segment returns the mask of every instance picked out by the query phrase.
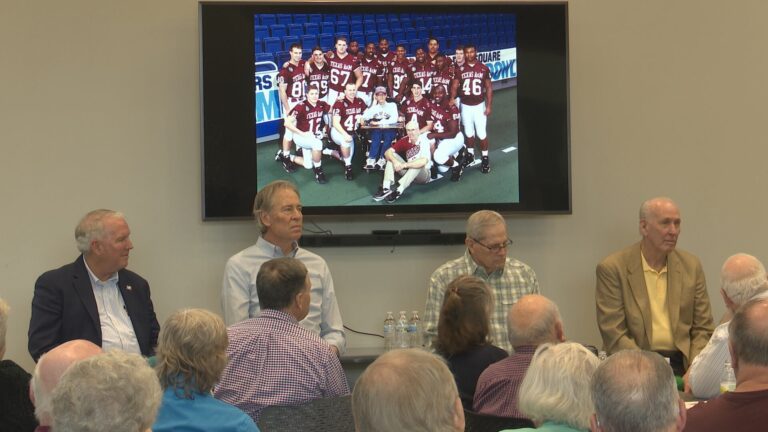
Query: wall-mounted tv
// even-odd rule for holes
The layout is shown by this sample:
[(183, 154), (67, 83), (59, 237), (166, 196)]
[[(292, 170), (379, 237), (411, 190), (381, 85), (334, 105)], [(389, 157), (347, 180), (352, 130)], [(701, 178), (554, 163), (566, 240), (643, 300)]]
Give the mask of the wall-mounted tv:
[[(262, 186), (276, 179), (290, 180), (300, 188), (305, 215), (390, 215), (465, 213), (488, 207), (505, 213), (567, 213), (571, 211), (569, 139), (567, 4), (472, 3), (467, 5), (437, 2), (415, 3), (201, 3), (203, 214), (204, 220), (250, 218), (253, 196)], [(401, 168), (405, 164), (416, 176), (404, 191)], [(405, 131), (412, 120), (419, 125), (419, 131)]]

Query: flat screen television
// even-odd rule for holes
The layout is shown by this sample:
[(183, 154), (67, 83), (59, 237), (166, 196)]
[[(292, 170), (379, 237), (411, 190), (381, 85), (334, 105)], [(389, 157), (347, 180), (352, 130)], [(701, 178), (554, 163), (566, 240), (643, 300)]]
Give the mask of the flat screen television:
[[(371, 3), (359, 2), (337, 3), (205, 3), (200, 4), (201, 35), (203, 220), (250, 218), (254, 194), (267, 183), (277, 179), (291, 180), (300, 188), (305, 215), (424, 215), (461, 214), (487, 208), (506, 213), (570, 213), (571, 207), (570, 153), (569, 142), (567, 3), (530, 4), (500, 3)], [(396, 201), (375, 200), (373, 196), (382, 185), (384, 171), (364, 169), (368, 158), (370, 129), (356, 134), (351, 161), (335, 159), (337, 148), (329, 136), (320, 140), (325, 148), (320, 162), (328, 183), (320, 184), (316, 180), (311, 151), (287, 142), (288, 153), (310, 160), (288, 173), (276, 154), (280, 150), (285, 113), (279, 97), (278, 74), (290, 58), (288, 51), (294, 43), (302, 44), (302, 60), (309, 61), (315, 46), (330, 55), (339, 36), (345, 37), (348, 46), (357, 41), (363, 54), (368, 41), (379, 51), (380, 40), (385, 38), (392, 52), (400, 44), (412, 63), (420, 47), (427, 53), (425, 63), (430, 63), (429, 40), (434, 38), (458, 80), (463, 70), (454, 61), (457, 47), (475, 46), (477, 60), (487, 66), (492, 88), (492, 109), (489, 116), (484, 115), (490, 172), (483, 173), (479, 130), (474, 134), (475, 162), (466, 166), (458, 182), (450, 180), (454, 169), (441, 165), (424, 184), (414, 182)], [(392, 66), (383, 61), (376, 85), (391, 86), (388, 76)], [(469, 116), (462, 109), (458, 135), (466, 145), (472, 143), (463, 120)], [(464, 152), (452, 154), (457, 163), (468, 160)], [(352, 180), (345, 179), (345, 165), (351, 162)], [(431, 85), (423, 85), (428, 100), (432, 98)], [(466, 81), (462, 79), (456, 87), (460, 97)], [(399, 102), (388, 90), (389, 101)], [(404, 135), (402, 128), (396, 130), (398, 136)], [(324, 119), (332, 124), (332, 114)], [(404, 99), (414, 98), (405, 91)], [(488, 96), (479, 96), (487, 104)]]

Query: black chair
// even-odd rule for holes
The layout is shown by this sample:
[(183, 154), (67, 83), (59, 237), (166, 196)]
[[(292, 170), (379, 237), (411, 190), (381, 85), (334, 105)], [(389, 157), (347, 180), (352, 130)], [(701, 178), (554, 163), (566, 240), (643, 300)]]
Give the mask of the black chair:
[(534, 426), (531, 420), (523, 418), (518, 418), (498, 417), (493, 415), (483, 414), (464, 409), (465, 419), (465, 432), (497, 432), (504, 429), (533, 428)]
[(351, 409), (351, 400), (349, 395), (341, 397), (317, 399), (300, 405), (286, 406), (272, 406), (264, 408), (257, 423), (260, 430), (264, 432), (292, 432), (303, 431), (326, 432), (354, 432), (354, 422)]

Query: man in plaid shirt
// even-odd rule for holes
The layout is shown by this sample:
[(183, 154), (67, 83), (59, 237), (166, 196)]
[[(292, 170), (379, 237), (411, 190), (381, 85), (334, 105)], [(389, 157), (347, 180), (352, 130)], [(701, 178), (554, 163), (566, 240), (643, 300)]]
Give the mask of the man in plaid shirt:
[(342, 396), (350, 393), (346, 378), (337, 356), (329, 344), (316, 333), (302, 327), (299, 323), (308, 313), (310, 306), (310, 281), (307, 270), (302, 262), (294, 258), (283, 257), (270, 260), (262, 265), (257, 275), (256, 284), (261, 310), (256, 317), (238, 323), (228, 328), (229, 345), (227, 351), (229, 361), (214, 392), (216, 398), (235, 406), (242, 410), (257, 422), (263, 408), (275, 405), (293, 405), (320, 398)]
[(492, 343), (512, 353), (513, 349), (508, 337), (506, 318), (509, 309), (521, 296), (539, 293), (538, 281), (534, 272), (528, 265), (507, 256), (507, 250), (512, 242), (508, 238), (505, 220), (499, 213), (483, 209), (471, 215), (467, 222), (465, 243), (467, 247), (464, 256), (448, 262), (437, 269), (431, 276), (425, 311), (425, 333), (429, 347), (434, 348), (431, 343), (436, 339), (438, 319), (446, 287), (456, 278), (463, 275), (473, 275), (481, 278), (491, 287), (494, 303), (490, 318)]

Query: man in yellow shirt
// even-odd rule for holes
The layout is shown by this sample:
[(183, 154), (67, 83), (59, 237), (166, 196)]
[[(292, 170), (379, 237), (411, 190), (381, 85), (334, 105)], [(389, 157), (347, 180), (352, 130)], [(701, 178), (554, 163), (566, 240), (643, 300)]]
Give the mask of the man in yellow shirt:
[(607, 257), (597, 266), (596, 301), (597, 321), (603, 340), (604, 348), (609, 354), (624, 349), (639, 349), (656, 351), (668, 358), (676, 374), (682, 375), (695, 357), (705, 346), (713, 331), (713, 322), (704, 274), (699, 260), (692, 254), (676, 249), (681, 220), (679, 211), (673, 200), (666, 198), (653, 198), (643, 203), (640, 209), (639, 230), (642, 236), (641, 241)]

